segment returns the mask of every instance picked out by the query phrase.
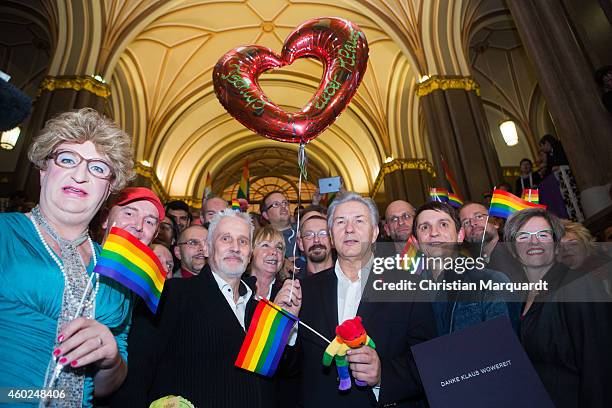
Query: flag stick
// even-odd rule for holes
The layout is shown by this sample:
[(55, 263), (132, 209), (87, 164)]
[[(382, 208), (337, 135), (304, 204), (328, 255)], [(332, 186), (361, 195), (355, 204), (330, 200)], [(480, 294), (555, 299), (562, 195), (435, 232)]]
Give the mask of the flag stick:
[(317, 331), (305, 323), (300, 320), (297, 322), (312, 332), (317, 335), (328, 343), (331, 343), (331, 341), (329, 340)]
[[(264, 301), (267, 304), (271, 307), (280, 312), (280, 313), (287, 314), (287, 313), (291, 315), (294, 320), (296, 317), (286, 311), (281, 307), (266, 299), (265, 298), (258, 295), (254, 295), (254, 298), (259, 301), (260, 300)], [(301, 321), (298, 317), (297, 322), (324, 340), (328, 343), (331, 343), (331, 341), (314, 329), (302, 321)]]

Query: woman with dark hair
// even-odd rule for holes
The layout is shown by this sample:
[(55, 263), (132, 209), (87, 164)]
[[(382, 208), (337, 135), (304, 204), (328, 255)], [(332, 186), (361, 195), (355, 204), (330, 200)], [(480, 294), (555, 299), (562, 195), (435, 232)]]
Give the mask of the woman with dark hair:
[(550, 134), (546, 134), (539, 140), (539, 145), (541, 150), (546, 153), (547, 157), (546, 163), (547, 165), (547, 170), (546, 174), (550, 174), (551, 172), (556, 171), (558, 166), (565, 165), (569, 164), (567, 157), (561, 144), (558, 139), (557, 139)]
[(522, 264), (529, 282), (546, 281), (549, 289), (541, 293), (531, 292), (528, 296), (523, 309), (520, 326), (520, 337), (524, 347), (556, 407), (563, 408), (612, 407), (612, 375), (610, 370), (612, 359), (612, 305), (602, 287), (593, 282), (588, 275), (570, 269), (555, 260), (557, 246), (564, 234), (564, 227), (556, 216), (540, 208), (532, 208), (515, 213), (507, 221), (504, 233), (505, 241), (511, 244), (511, 251)]
[(517, 179), (515, 183), (515, 191), (516, 195), (520, 197), (525, 189), (536, 189), (541, 180), (540, 174), (532, 171), (533, 167), (533, 164), (531, 160), (527, 158), (523, 158), (520, 162), (520, 175)]

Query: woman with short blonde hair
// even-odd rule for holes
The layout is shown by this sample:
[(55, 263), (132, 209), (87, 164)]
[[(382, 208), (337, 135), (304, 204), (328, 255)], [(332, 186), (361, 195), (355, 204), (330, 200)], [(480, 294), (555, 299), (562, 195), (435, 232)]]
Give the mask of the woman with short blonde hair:
[(286, 277), (281, 274), (284, 264), (285, 242), (282, 233), (277, 230), (270, 225), (267, 225), (257, 230), (253, 240), (253, 249), (250, 267), (250, 273), (257, 278), (257, 295), (269, 299), (273, 299)]
[(39, 204), (29, 213), (0, 213), (0, 327), (12, 328), (0, 335), (0, 387), (58, 390), (43, 405), (52, 407), (93, 406), (93, 396), (103, 397), (111, 394), (121, 385), (127, 373), (127, 338), (131, 317), (131, 292), (115, 281), (92, 272), (101, 248), (89, 236), (88, 226), (111, 192), (121, 190), (133, 176), (133, 157), (131, 138), (111, 121), (92, 109), (84, 109), (63, 113), (50, 120), (35, 138), (29, 150), (29, 157), (40, 173), (40, 189)]

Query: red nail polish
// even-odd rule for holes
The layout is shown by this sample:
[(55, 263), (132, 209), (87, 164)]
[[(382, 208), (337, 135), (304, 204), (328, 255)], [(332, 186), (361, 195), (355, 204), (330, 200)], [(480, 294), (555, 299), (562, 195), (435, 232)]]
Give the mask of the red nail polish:
[(53, 355), (55, 356), (59, 356), (61, 354), (61, 350), (60, 349), (56, 349), (53, 351)]
[(75, 360), (71, 362), (71, 366), (75, 367), (77, 365), (77, 361)]
[(62, 357), (59, 361), (60, 364), (65, 364), (67, 362), (67, 358), (66, 357)]
[(63, 334), (60, 334), (57, 339), (58, 342), (63, 342), (64, 338), (65, 338)]

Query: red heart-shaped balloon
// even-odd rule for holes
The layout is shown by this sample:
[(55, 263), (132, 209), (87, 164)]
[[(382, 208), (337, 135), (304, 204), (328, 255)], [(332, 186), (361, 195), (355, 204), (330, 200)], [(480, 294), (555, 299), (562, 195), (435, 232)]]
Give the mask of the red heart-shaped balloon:
[[(268, 48), (255, 45), (242, 46), (229, 51), (216, 64), (213, 73), (213, 81), (215, 92), (220, 102), (229, 113), (247, 128), (271, 139), (288, 142), (305, 143), (315, 138), (332, 123), (346, 107), (355, 93), (365, 73), (368, 57), (368, 45), (363, 31), (355, 24), (347, 20), (333, 17), (325, 17), (306, 21), (289, 35), (285, 42), (280, 57)], [(288, 65), (297, 59), (305, 57), (317, 58), (323, 63), (323, 78), (316, 93), (302, 109), (295, 113), (288, 113), (268, 99), (258, 84), (258, 78), (264, 71)]]

